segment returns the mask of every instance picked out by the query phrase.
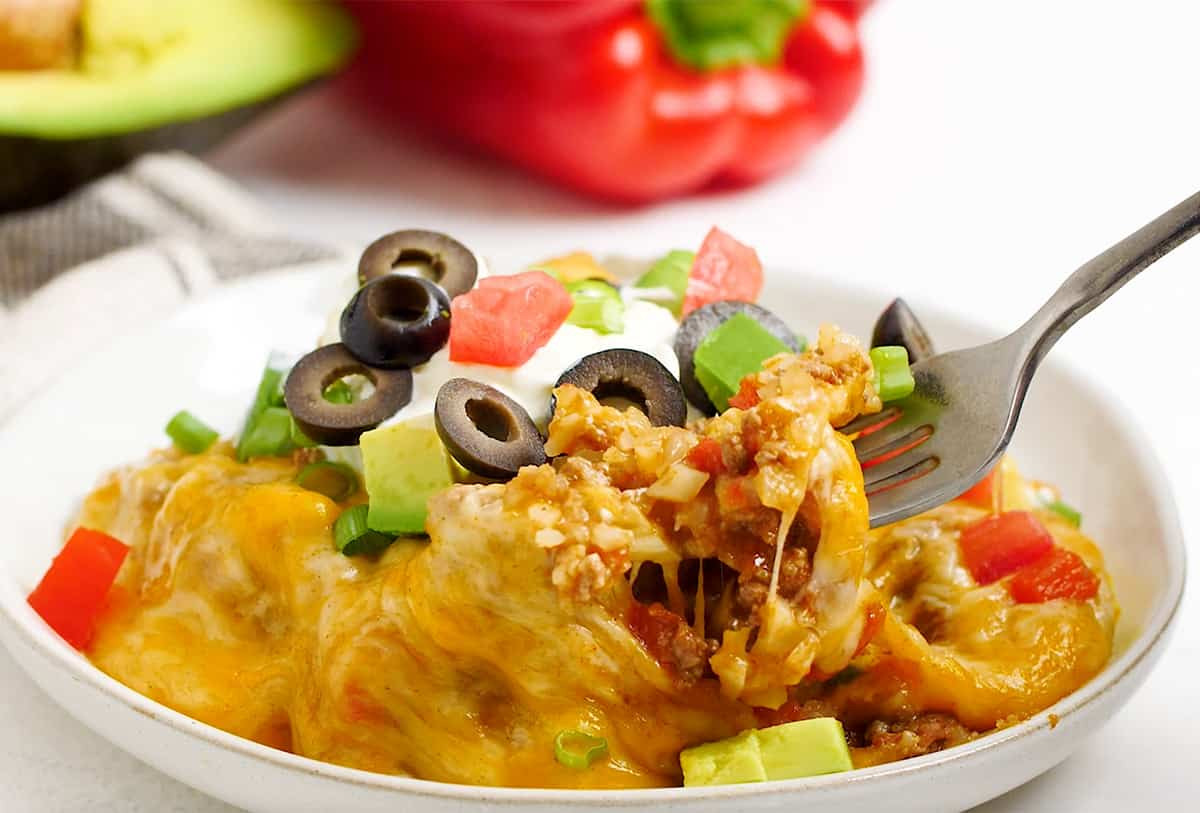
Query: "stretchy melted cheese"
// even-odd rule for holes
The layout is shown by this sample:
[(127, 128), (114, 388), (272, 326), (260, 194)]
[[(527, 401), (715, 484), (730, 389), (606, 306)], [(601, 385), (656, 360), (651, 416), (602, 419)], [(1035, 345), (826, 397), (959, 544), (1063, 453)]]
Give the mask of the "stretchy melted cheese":
[[(865, 765), (945, 747), (1045, 707), (1095, 675), (1108, 658), (1116, 609), (1106, 578), (1097, 599), (1016, 606), (1002, 583), (977, 587), (958, 561), (957, 531), (984, 511), (957, 503), (870, 533), (862, 477), (848, 439), (832, 428), (878, 407), (868, 359), (855, 341), (828, 328), (810, 353), (775, 357), (753, 381), (758, 404), (683, 428), (651, 426), (638, 410), (618, 411), (571, 387), (560, 388), (548, 443), (554, 464), (526, 469), (507, 484), (453, 486), (430, 501), (427, 540), (399, 541), (377, 560), (344, 557), (332, 547), (331, 525), (343, 507), (291, 483), (298, 467), (289, 461), (234, 462), (227, 446), (197, 457), (168, 452), (112, 474), (86, 502), (79, 524), (105, 530), (133, 546), (90, 656), (99, 667), (136, 690), (193, 717), (266, 744), (343, 765), (445, 781), (513, 786), (616, 787), (679, 784), (679, 750), (734, 734), (778, 715), (837, 714), (852, 734), (856, 764)], [(583, 772), (557, 764), (552, 739), (563, 729), (582, 729), (608, 738), (611, 757)], [(1056, 538), (1103, 574), (1099, 552), (1074, 529), (1046, 519)]]

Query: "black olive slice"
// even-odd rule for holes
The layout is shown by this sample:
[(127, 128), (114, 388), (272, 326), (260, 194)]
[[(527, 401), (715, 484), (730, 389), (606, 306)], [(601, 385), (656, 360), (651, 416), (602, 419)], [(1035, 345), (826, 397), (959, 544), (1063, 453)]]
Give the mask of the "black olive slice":
[(902, 346), (906, 348), (910, 363), (915, 363), (933, 356), (935, 352), (931, 339), (911, 309), (903, 299), (897, 297), (881, 314), (874, 326), (871, 341), (871, 347), (890, 346)]
[(451, 456), (467, 470), (487, 478), (504, 480), (513, 478), (521, 467), (541, 465), (547, 461), (543, 439), (530, 416), (522, 406), (495, 388), (469, 379), (455, 378), (444, 383), (437, 394), (434, 414), (436, 430)]
[(652, 424), (660, 426), (682, 426), (686, 423), (687, 409), (684, 393), (679, 382), (666, 367), (653, 356), (637, 350), (620, 348), (602, 351), (586, 356), (561, 375), (555, 385), (572, 384), (590, 392), (598, 399), (621, 398), (631, 403), (648, 416)]
[(414, 367), (424, 363), (446, 344), (450, 329), (450, 301), (445, 292), (437, 285), (423, 278), (401, 275), (389, 275), (371, 281), (358, 290), (342, 313), (340, 327), (342, 341), (353, 354), (367, 364), (382, 368)]
[[(310, 438), (324, 445), (343, 446), (357, 444), (360, 434), (377, 426), (409, 403), (412, 395), (413, 379), (409, 369), (383, 370), (366, 365), (342, 344), (331, 344), (319, 348), (300, 359), (289, 373), (284, 389), (284, 401), (298, 427)], [(363, 375), (371, 382), (374, 391), (365, 397), (348, 404), (331, 402), (324, 397), (325, 390), (334, 382), (346, 376)]]
[(432, 231), (411, 229), (394, 232), (383, 236), (369, 245), (360, 258), (358, 274), (360, 284), (365, 284), (373, 280), (393, 273), (398, 266), (413, 264), (420, 266), (421, 275), (440, 285), (451, 298), (471, 290), (474, 286), (478, 275), (478, 265), (475, 255), (462, 244), (447, 235)]
[(736, 314), (743, 313), (752, 318), (785, 344), (794, 352), (799, 352), (800, 342), (794, 333), (782, 319), (764, 308), (750, 303), (731, 301), (723, 301), (710, 304), (695, 310), (683, 320), (676, 334), (674, 349), (680, 365), (680, 382), (688, 400), (698, 409), (710, 416), (716, 414), (717, 410), (695, 375), (694, 354), (701, 343), (712, 331)]

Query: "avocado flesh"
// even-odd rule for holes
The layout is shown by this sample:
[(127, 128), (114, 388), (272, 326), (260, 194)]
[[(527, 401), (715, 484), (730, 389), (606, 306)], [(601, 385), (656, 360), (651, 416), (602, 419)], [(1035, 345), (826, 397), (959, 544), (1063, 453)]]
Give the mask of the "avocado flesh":
[(437, 433), (432, 415), (371, 430), (361, 435), (360, 442), (363, 462), (364, 484), (369, 498), (368, 527), (373, 530), (394, 534), (424, 534), (428, 498), (454, 484), (454, 470), (450, 458)]
[(828, 717), (798, 721), (762, 729), (745, 731), (730, 738), (693, 747), (680, 752), (680, 760), (685, 786), (705, 786), (790, 779), (847, 771), (853, 767), (842, 724), (835, 718)]
[(333, 5), (273, 0), (89, 0), (82, 9), (80, 61), (74, 69), (0, 72), (0, 134), (62, 140), (129, 132), (218, 113), (263, 100), (339, 67), (354, 46), (355, 32), (347, 16)]
[(82, 183), (109, 172), (146, 152), (177, 150), (198, 153), (208, 149), (303, 86), (339, 67), (351, 53), (357, 38), (349, 17), (335, 5), (279, 0), (86, 0), (80, 21), (79, 52), (70, 69), (0, 71), (0, 213), (50, 202)]

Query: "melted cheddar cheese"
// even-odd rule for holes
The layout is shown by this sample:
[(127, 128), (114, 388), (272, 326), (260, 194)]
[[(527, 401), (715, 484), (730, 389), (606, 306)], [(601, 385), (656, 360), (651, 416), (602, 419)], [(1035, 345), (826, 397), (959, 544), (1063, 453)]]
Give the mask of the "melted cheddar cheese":
[[(687, 427), (653, 427), (639, 410), (617, 410), (572, 387), (560, 387), (547, 445), (554, 463), (524, 469), (509, 483), (457, 485), (430, 500), (426, 540), (399, 540), (378, 558), (344, 557), (331, 544), (331, 524), (345, 507), (293, 484), (298, 464), (275, 459), (238, 464), (227, 445), (194, 457), (166, 451), (109, 475), (85, 503), (79, 523), (117, 536), (132, 546), (90, 656), (96, 665), (136, 690), (201, 721), (275, 747), (347, 766), (451, 782), (542, 787), (629, 787), (679, 784), (679, 750), (735, 734), (768, 718), (835, 714), (846, 722), (859, 766), (943, 747), (1045, 708), (1092, 677), (1108, 659), (1116, 608), (1106, 577), (1094, 600), (1014, 604), (1002, 582), (980, 588), (958, 561), (958, 530), (985, 512), (958, 502), (890, 527), (869, 531), (862, 476), (848, 439), (833, 428), (878, 407), (869, 360), (855, 340), (826, 327), (812, 351), (770, 359), (752, 383), (757, 403)], [(607, 737), (610, 757), (583, 772), (555, 761), (553, 738), (567, 728)], [(1046, 517), (1055, 538), (1103, 575), (1101, 554), (1081, 533)]]

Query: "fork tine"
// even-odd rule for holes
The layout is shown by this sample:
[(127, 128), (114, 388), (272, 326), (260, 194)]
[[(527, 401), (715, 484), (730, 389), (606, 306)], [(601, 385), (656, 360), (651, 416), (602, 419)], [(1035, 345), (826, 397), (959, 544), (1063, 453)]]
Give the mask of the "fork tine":
[(862, 415), (837, 429), (844, 434), (849, 435), (872, 432), (881, 430), (891, 423), (900, 418), (902, 413), (898, 407), (888, 407), (877, 413)]
[(935, 433), (933, 426), (927, 423), (914, 426), (908, 421), (901, 419), (895, 423), (887, 430), (872, 434), (854, 443), (855, 452), (864, 469), (883, 462), (923, 443)]
[(915, 452), (900, 454), (878, 465), (864, 470), (864, 483), (868, 494), (879, 491), (897, 484), (896, 477), (905, 473), (914, 468), (932, 460), (934, 465), (921, 473), (927, 473), (937, 467), (940, 462), (940, 456), (928, 454), (923, 449)]
[(870, 500), (874, 500), (879, 495), (893, 489), (919, 479), (931, 473), (940, 466), (940, 459), (936, 457), (927, 457), (915, 463), (900, 471), (866, 486), (865, 491)]

